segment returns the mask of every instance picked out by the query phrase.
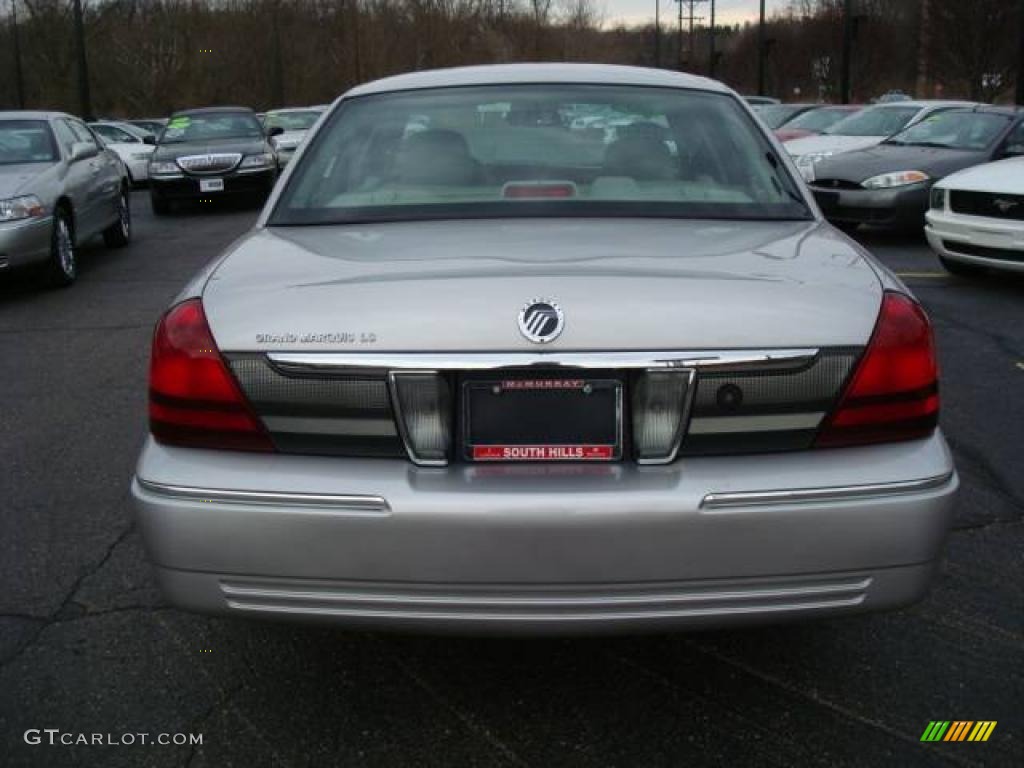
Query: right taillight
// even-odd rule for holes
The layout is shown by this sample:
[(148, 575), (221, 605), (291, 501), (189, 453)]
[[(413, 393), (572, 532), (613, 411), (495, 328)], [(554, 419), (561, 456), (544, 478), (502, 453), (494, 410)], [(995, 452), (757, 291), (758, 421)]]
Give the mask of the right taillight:
[(879, 316), (870, 341), (836, 408), (826, 421), (816, 440), (815, 447), (834, 447), (898, 441), (926, 437), (936, 428), (939, 413), (938, 371), (931, 325), (922, 308), (911, 298), (897, 292), (885, 292)]
[(157, 442), (191, 447), (272, 452), (273, 445), (239, 388), (216, 346), (199, 299), (190, 299), (175, 306), (164, 315), (158, 324), (153, 339), (150, 370), (149, 405), (150, 430)]

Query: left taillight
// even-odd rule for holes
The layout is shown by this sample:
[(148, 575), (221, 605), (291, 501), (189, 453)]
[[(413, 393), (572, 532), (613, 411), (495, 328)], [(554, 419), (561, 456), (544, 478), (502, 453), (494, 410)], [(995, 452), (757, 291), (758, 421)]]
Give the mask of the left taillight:
[(273, 445), (239, 388), (216, 346), (199, 299), (191, 299), (172, 307), (162, 318), (155, 329), (151, 355), (149, 391), (149, 411), (150, 431), (159, 443), (204, 448), (255, 451), (274, 451)]

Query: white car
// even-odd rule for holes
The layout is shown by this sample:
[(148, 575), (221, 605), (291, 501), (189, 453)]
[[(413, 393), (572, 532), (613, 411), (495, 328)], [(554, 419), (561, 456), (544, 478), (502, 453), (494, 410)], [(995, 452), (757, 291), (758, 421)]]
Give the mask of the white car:
[(814, 181), (814, 165), (826, 158), (837, 154), (867, 148), (878, 144), (890, 136), (938, 111), (960, 107), (974, 106), (974, 102), (933, 101), (907, 101), (878, 104), (864, 109), (837, 122), (821, 134), (792, 140), (783, 144), (806, 181)]
[(145, 130), (126, 123), (107, 121), (89, 123), (89, 127), (101, 138), (106, 146), (117, 154), (128, 169), (130, 180), (134, 185), (148, 180), (148, 166), (150, 158), (155, 148), (152, 134)]
[[(931, 208), (926, 215), (926, 237), (945, 268), (954, 274), (969, 275), (979, 273), (987, 267), (1024, 273), (1024, 156), (977, 166), (948, 176), (934, 186), (931, 195)], [(1019, 136), (1012, 137), (1020, 153), (1024, 154), (1024, 130), (1018, 129)]]
[(273, 110), (266, 113), (262, 119), (265, 129), (270, 130), (278, 127), (283, 131), (272, 138), (272, 143), (277, 153), (278, 163), (282, 167), (288, 163), (303, 140), (307, 132), (317, 121), (324, 110), (319, 108), (294, 108)]

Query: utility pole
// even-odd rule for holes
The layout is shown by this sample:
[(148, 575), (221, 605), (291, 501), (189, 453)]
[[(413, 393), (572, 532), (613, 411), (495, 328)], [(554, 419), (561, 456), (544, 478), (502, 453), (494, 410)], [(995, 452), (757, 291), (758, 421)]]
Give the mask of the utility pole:
[(1024, 0), (1019, 0), (1018, 5), (1018, 25), (1019, 29), (1018, 34), (1018, 57), (1016, 83), (1016, 96), (1015, 100), (1017, 105), (1024, 105)]
[(758, 84), (757, 93), (760, 97), (765, 95), (765, 84), (766, 76), (765, 67), (766, 49), (765, 26), (766, 22), (765, 13), (765, 0), (760, 0), (760, 8), (758, 34), (757, 42), (758, 52)]
[(852, 10), (852, 0), (844, 0), (842, 47), (840, 69), (840, 103), (845, 104), (850, 104), (851, 88), (851, 63), (854, 22)]
[(89, 88), (89, 80), (84, 35), (84, 25), (81, 0), (73, 0), (73, 12), (76, 54), (78, 73), (78, 82), (81, 116), (84, 120), (92, 120), (93, 116)]
[(677, 69), (682, 72), (684, 68), (683, 61), (683, 4), (686, 0), (676, 0), (679, 7), (678, 10), (678, 24), (677, 47)]
[(715, 49), (716, 37), (716, 22), (715, 18), (716, 4), (716, 0), (710, 0), (710, 16), (709, 39), (709, 53), (708, 76), (714, 79), (716, 64), (716, 53)]
[(18, 0), (11, 0), (12, 12), (12, 44), (14, 60), (14, 75), (18, 108), (25, 109), (25, 99), (23, 75), (18, 24), (17, 17), (17, 4)]
[[(679, 68), (681, 71), (684, 67), (684, 63), (695, 68), (694, 25), (695, 21), (702, 21), (704, 17), (696, 16), (694, 12), (695, 5), (699, 2), (704, 2), (707, 0), (675, 0), (679, 5), (678, 51), (679, 55)], [(683, 25), (684, 19), (688, 21), (688, 37), (689, 43), (688, 58), (684, 61), (683, 52)], [(688, 14), (684, 17), (683, 10), (684, 4), (688, 6)]]
[(654, 60), (656, 68), (660, 68), (660, 0), (656, 0), (655, 21), (654, 27), (655, 39), (655, 51)]

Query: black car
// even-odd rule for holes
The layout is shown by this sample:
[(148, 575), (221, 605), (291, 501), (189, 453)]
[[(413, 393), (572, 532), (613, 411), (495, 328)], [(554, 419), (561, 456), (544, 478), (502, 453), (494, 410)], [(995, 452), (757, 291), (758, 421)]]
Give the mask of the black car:
[(938, 112), (890, 137), (877, 146), (839, 154), (821, 161), (815, 167), (815, 177), (810, 186), (823, 213), (834, 224), (847, 231), (863, 224), (902, 229), (922, 228), (932, 185), (944, 176), (971, 166), (1019, 154), (1024, 132), (1024, 111), (1006, 107), (977, 107)]
[(278, 160), (268, 138), (281, 132), (279, 128), (266, 131), (252, 110), (240, 107), (216, 107), (175, 112), (159, 135), (149, 168), (150, 193), (153, 211), (157, 214), (166, 214), (172, 201), (242, 197), (262, 202), (270, 192), (278, 174)]

